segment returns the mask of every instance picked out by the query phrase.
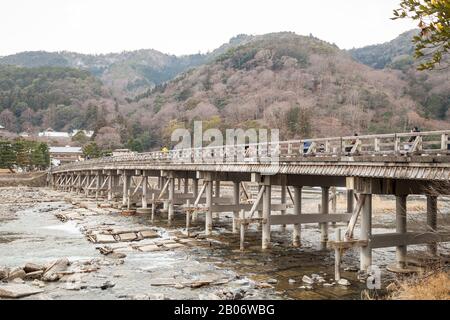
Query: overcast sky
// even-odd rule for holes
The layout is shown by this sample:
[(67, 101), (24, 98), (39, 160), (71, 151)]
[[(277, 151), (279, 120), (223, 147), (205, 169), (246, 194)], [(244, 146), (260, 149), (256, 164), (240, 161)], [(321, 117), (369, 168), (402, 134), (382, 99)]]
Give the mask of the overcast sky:
[(204, 0), (0, 0), (0, 55), (6, 55), (22, 51), (40, 50), (53, 51), (65, 50), (86, 53), (103, 53), (152, 48), (163, 52), (177, 55), (211, 51), (239, 33), (260, 34), (281, 31), (292, 31), (302, 35), (310, 34), (346, 49), (389, 41), (401, 33), (415, 27), (415, 24), (409, 21), (390, 20), (393, 9), (398, 7), (399, 0)]

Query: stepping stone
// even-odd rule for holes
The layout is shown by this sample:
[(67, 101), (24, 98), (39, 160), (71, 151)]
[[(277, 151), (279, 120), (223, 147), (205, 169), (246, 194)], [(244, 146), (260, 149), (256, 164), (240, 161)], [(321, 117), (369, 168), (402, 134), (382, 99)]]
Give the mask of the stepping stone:
[(113, 235), (99, 234), (98, 233), (95, 237), (95, 242), (98, 243), (111, 243), (116, 242), (116, 240)]
[(35, 294), (41, 293), (44, 291), (42, 290), (25, 284), (11, 283), (10, 284), (4, 285), (0, 285), (0, 297), (3, 298), (19, 298)]
[(136, 233), (132, 232), (128, 233), (122, 233), (118, 235), (120, 239), (120, 241), (132, 241), (137, 239)]
[(151, 238), (155, 238), (159, 237), (158, 233), (152, 230), (142, 230), (144, 231), (140, 231), (140, 234), (142, 238), (146, 239)]

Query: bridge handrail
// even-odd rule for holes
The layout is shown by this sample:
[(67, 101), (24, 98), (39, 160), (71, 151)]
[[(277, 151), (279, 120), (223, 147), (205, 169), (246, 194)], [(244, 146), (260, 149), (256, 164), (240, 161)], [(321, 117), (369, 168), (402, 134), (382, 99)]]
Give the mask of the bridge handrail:
[(167, 151), (156, 151), (134, 154), (129, 154), (117, 156), (112, 156), (71, 163), (58, 167), (58, 170), (89, 167), (93, 165), (133, 161), (144, 161), (155, 160), (163, 162), (181, 161), (195, 163), (199, 160), (214, 161), (214, 159), (233, 157), (236, 161), (255, 162), (276, 158), (281, 160), (286, 159), (307, 160), (311, 157), (328, 157), (369, 155), (399, 155), (422, 154), (450, 154), (450, 130), (435, 131), (399, 133), (353, 136), (305, 139), (274, 142), (250, 143), (246, 144), (202, 147), (200, 148), (178, 149)]

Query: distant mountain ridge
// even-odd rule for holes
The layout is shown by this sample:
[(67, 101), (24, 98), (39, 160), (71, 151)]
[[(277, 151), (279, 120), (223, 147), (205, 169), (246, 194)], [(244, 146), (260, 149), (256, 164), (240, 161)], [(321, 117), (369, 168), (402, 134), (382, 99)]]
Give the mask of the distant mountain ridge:
[(210, 53), (178, 56), (166, 54), (153, 49), (144, 49), (119, 53), (100, 54), (96, 55), (90, 54), (83, 54), (65, 51), (59, 52), (33, 51), (23, 52), (3, 57), (0, 57), (0, 65), (11, 65), (28, 68), (43, 67), (66, 67), (87, 70), (100, 79), (118, 95), (135, 95), (141, 93), (149, 88), (170, 80), (182, 72), (210, 61), (231, 47), (250, 41), (254, 37), (246, 35), (238, 35), (222, 46)]
[(392, 67), (402, 59), (407, 59), (410, 64), (413, 64), (412, 56), (414, 49), (414, 45), (412, 41), (413, 37), (418, 34), (418, 30), (414, 29), (409, 31), (408, 31), (401, 34), (396, 38), (388, 42), (383, 43), (350, 50), (348, 51), (356, 60), (373, 68), (378, 69), (382, 69), (386, 67)]

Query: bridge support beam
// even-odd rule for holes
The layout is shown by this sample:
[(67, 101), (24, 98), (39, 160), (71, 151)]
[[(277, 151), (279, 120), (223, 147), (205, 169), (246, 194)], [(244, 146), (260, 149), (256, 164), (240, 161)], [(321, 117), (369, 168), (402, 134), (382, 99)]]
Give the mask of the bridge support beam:
[[(329, 214), (329, 187), (322, 187), (322, 194), (321, 201), (322, 199), (321, 206), (321, 214)], [(321, 250), (325, 250), (326, 248), (327, 243), (328, 239), (328, 224), (329, 223), (325, 222), (319, 224), (321, 232), (321, 242), (320, 246)]]
[[(197, 199), (199, 190), (198, 188), (198, 184), (199, 180), (198, 178), (193, 178), (192, 181), (192, 188), (193, 198), (196, 199)], [(192, 220), (193, 222), (197, 221), (198, 213), (194, 211), (192, 215)]]
[[(302, 211), (302, 187), (300, 186), (294, 186), (294, 215), (301, 215)], [(297, 247), (301, 246), (301, 225), (299, 224), (294, 224), (293, 237), (293, 247)]]
[[(437, 196), (427, 195), (427, 226), (428, 232), (436, 232), (437, 230)], [(437, 255), (437, 243), (432, 243), (427, 245), (427, 251), (432, 255)]]
[[(407, 199), (407, 195), (396, 195), (396, 232), (399, 234), (405, 235), (407, 231), (407, 211), (406, 207)], [(396, 246), (396, 252), (397, 268), (405, 268), (407, 263), (407, 245), (403, 246)]]
[(270, 176), (263, 176), (264, 193), (263, 194), (263, 208), (262, 213), (263, 217), (262, 230), (262, 249), (265, 250), (270, 248), (271, 234), (270, 225), (271, 203), (271, 185)]

